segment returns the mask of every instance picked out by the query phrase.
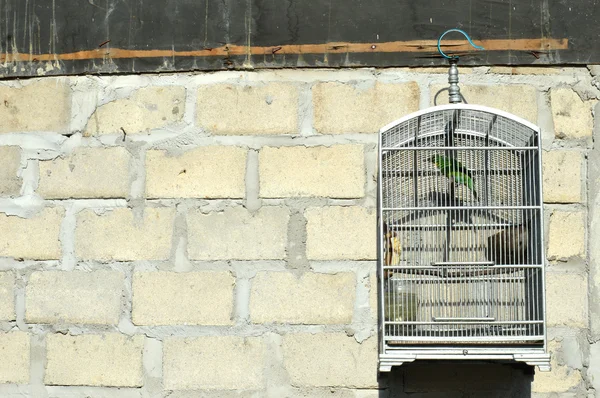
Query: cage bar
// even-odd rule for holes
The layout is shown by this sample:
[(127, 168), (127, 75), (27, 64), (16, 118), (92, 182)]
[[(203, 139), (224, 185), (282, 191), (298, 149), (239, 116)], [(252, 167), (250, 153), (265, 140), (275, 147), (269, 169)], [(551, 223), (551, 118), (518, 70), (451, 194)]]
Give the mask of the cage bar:
[(513, 115), (487, 107), (461, 104), (452, 104), (432, 108), (412, 114), (381, 129), (379, 150), (380, 288), (380, 326), (381, 336), (380, 369), (384, 371), (408, 361), (420, 359), (469, 359), (522, 361), (549, 371), (549, 358), (546, 345), (542, 190), (541, 181), (541, 144), (539, 128)]

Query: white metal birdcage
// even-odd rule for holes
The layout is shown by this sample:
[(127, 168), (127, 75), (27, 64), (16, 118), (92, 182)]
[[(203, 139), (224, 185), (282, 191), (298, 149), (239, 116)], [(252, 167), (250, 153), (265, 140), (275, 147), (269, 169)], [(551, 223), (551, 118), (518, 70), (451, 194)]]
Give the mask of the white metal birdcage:
[(536, 126), (513, 115), (483, 106), (452, 104), (435, 107), (411, 114), (381, 129), (379, 155), (380, 279), (380, 303), (381, 335), (380, 370), (386, 371), (397, 365), (419, 359), (489, 359), (522, 361), (549, 371), (549, 357), (546, 348), (544, 269), (540, 131)]

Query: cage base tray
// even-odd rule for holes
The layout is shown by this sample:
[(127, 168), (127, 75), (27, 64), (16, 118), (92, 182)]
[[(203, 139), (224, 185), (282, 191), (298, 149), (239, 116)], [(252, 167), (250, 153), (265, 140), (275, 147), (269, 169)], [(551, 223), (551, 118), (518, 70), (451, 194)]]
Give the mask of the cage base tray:
[[(476, 341), (468, 342), (467, 345), (480, 346), (489, 346), (490, 344), (497, 345), (528, 345), (526, 346), (534, 345), (543, 344), (543, 341), (527, 340), (517, 340), (513, 341)], [(386, 344), (390, 346), (406, 346), (423, 345), (428, 346), (437, 345), (441, 345), (445, 346), (450, 345), (454, 345), (457, 343), (450, 341), (444, 342), (427, 340), (417, 341), (387, 340)]]
[(451, 352), (446, 353), (442, 352), (437, 352), (433, 353), (427, 352), (422, 353), (396, 352), (388, 354), (381, 354), (379, 357), (379, 372), (390, 372), (392, 367), (401, 365), (419, 360), (440, 360), (463, 361), (488, 361), (517, 362), (524, 363), (530, 366), (536, 366), (541, 372), (548, 372), (551, 370), (550, 359), (550, 355), (546, 353), (530, 352), (532, 353), (503, 353), (499, 354), (485, 353), (470, 353), (465, 349), (462, 354)]
[[(435, 327), (435, 325), (425, 325), (414, 328), (410, 325), (404, 325), (400, 331), (397, 327), (391, 326), (386, 326), (386, 336), (391, 337), (422, 337), (425, 341), (430, 337), (439, 338), (441, 337), (450, 339), (455, 338), (476, 338), (480, 337), (493, 338), (498, 338), (498, 340), (506, 340), (505, 337), (513, 337), (516, 341), (519, 336), (527, 337), (533, 337), (538, 335), (524, 326), (515, 326), (509, 327), (497, 325), (484, 325), (475, 326), (467, 325), (441, 329)], [(490, 340), (487, 340), (483, 342), (487, 344)], [(529, 341), (533, 340), (529, 338)]]

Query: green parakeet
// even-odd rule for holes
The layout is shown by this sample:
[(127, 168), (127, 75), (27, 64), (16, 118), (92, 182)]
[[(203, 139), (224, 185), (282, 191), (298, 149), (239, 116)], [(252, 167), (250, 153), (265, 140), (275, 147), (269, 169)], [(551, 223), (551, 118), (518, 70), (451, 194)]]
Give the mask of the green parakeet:
[(475, 190), (471, 173), (460, 161), (441, 155), (434, 155), (429, 160), (436, 165), (443, 175), (452, 180), (456, 183), (464, 185), (471, 190), (475, 199), (477, 199), (477, 194)]

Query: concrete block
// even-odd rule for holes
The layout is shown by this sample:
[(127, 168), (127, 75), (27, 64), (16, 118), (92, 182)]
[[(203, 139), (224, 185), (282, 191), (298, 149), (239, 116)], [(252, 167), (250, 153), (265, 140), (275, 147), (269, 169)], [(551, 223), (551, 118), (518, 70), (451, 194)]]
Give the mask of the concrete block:
[(0, 272), (0, 321), (11, 321), (16, 319), (15, 308), (14, 286), (15, 282), (15, 275), (11, 272)]
[(372, 260), (377, 258), (376, 225), (376, 210), (350, 206), (346, 207), (331, 206), (320, 208), (308, 208), (305, 213), (307, 220), (307, 257), (311, 260)]
[(370, 285), (369, 296), (369, 303), (371, 316), (376, 320), (379, 316), (378, 307), (379, 287), (378, 283), (377, 272), (373, 271), (369, 276)]
[(189, 257), (194, 260), (254, 260), (283, 259), (286, 253), (287, 235), (287, 228), (289, 217), (289, 212), (286, 208), (274, 207), (263, 207), (253, 214), (240, 206), (228, 208), (221, 212), (205, 214), (200, 211), (191, 211), (188, 215), (188, 249)]
[(364, 196), (365, 182), (365, 163), (363, 146), (358, 145), (338, 145), (330, 147), (282, 147), (278, 148), (266, 147), (260, 151), (259, 158), (260, 192), (261, 197), (272, 198), (302, 196), (318, 196), (340, 198), (355, 198)]
[(553, 340), (548, 342), (548, 348), (551, 355), (551, 372), (542, 372), (536, 371), (532, 385), (532, 392), (537, 393), (551, 393), (560, 394), (571, 390), (575, 390), (583, 381), (580, 370), (574, 369), (558, 363), (558, 357), (560, 356), (561, 346), (560, 342)]
[(130, 183), (129, 172), (130, 153), (124, 148), (120, 147), (112, 148), (78, 148), (71, 155), (61, 158), (40, 162), (40, 175), (38, 192), (43, 197), (47, 199), (80, 198), (124, 198), (128, 196)]
[(583, 328), (588, 327), (588, 318), (587, 279), (582, 275), (570, 273), (553, 273), (546, 273), (546, 292), (547, 322), (548, 326), (566, 326)]
[(0, 257), (12, 257), (20, 259), (51, 260), (61, 258), (61, 247), (59, 239), (59, 235), (60, 227), (64, 213), (64, 209), (56, 207), (54, 208), (46, 208), (32, 217), (27, 219), (14, 216), (8, 216), (0, 212)]
[(291, 134), (297, 133), (298, 125), (299, 87), (293, 84), (281, 83), (271, 83), (260, 86), (251, 86), (224, 84), (206, 85), (198, 89), (196, 116), (197, 125), (210, 133), (218, 135), (258, 135)]
[[(564, 332), (560, 337), (555, 338), (560, 341), (561, 349), (559, 353), (555, 352), (553, 353), (556, 357), (559, 364), (567, 366), (576, 369), (584, 369), (584, 367), (588, 367), (588, 359), (592, 357), (591, 351), (592, 349), (590, 345), (589, 350), (590, 354), (588, 358), (588, 346), (590, 344), (586, 336), (586, 330), (580, 330), (579, 333)], [(554, 330), (549, 333), (555, 336)]]
[[(518, 75), (556, 75), (561, 73), (562, 69), (561, 67), (523, 67), (501, 66), (491, 67), (490, 70), (491, 73), (499, 74)], [(459, 72), (462, 73), (462, 71)]]
[[(366, 390), (360, 389), (358, 389), (353, 391), (354, 393), (353, 398), (381, 398), (386, 397), (386, 393), (385, 390), (373, 389)], [(340, 392), (347, 391), (345, 390), (340, 390)], [(322, 396), (325, 397), (325, 394)]]
[(28, 384), (30, 379), (30, 338), (27, 333), (15, 331), (17, 332), (0, 333), (0, 358), (3, 358), (0, 362), (0, 383)]
[(356, 276), (352, 273), (338, 273), (333, 275), (310, 273), (304, 273), (299, 277), (289, 272), (260, 272), (252, 280), (252, 287), (250, 301), (250, 309), (251, 321), (255, 323), (325, 324), (348, 324), (352, 322), (356, 289)]
[(551, 106), (554, 124), (555, 134), (557, 138), (577, 139), (591, 137), (593, 128), (593, 120), (592, 113), (593, 101), (583, 101), (578, 94), (569, 88), (555, 88), (550, 91)]
[(589, 350), (589, 363), (587, 369), (587, 380), (590, 386), (596, 390), (596, 391), (600, 390), (600, 342), (590, 343)]
[(322, 134), (367, 133), (373, 133), (378, 132), (380, 128), (389, 123), (419, 109), (420, 92), (417, 83), (413, 82), (398, 84), (381, 83), (377, 82), (373, 86), (365, 88), (361, 86), (346, 83), (330, 82), (316, 84), (313, 88), (314, 126), (317, 131)]
[(242, 148), (222, 146), (198, 147), (179, 156), (168, 156), (165, 152), (152, 150), (147, 152), (146, 161), (146, 197), (151, 198), (243, 198), (245, 194), (245, 179), (247, 150)]
[[(119, 388), (105, 387), (83, 386), (51, 386), (47, 385), (42, 387), (34, 386), (30, 387), (32, 391), (43, 391), (42, 396), (50, 398), (145, 398), (149, 396), (157, 397), (157, 395), (150, 395), (146, 391), (146, 389), (138, 388)], [(183, 398), (181, 397), (173, 397), (169, 394), (169, 398)]]
[(49, 385), (79, 385), (117, 387), (141, 387), (143, 378), (142, 369), (142, 356), (144, 337), (139, 335), (131, 337), (115, 333), (109, 333), (101, 335), (82, 335), (76, 336), (57, 334), (50, 334), (46, 337), (47, 353), (47, 361), (44, 382)]
[(311, 386), (361, 388), (368, 388), (377, 387), (377, 369), (378, 358), (377, 337), (372, 337), (361, 343), (343, 333), (322, 333), (316, 334), (300, 333), (298, 334), (288, 334), (283, 337), (282, 352), (283, 350), (284, 365), (289, 375), (291, 384), (298, 387)]
[(556, 211), (550, 216), (549, 232), (547, 256), (549, 260), (565, 260), (572, 257), (585, 257), (585, 228), (586, 230), (584, 215), (582, 212), (561, 211)]
[(118, 208), (101, 215), (96, 214), (93, 210), (87, 209), (80, 212), (77, 217), (77, 223), (75, 237), (75, 252), (77, 257), (82, 260), (126, 261), (143, 260), (166, 260), (170, 254), (173, 225), (175, 210), (168, 208), (148, 208), (144, 209), (143, 219), (139, 220), (135, 219), (132, 210), (125, 208)]
[(543, 184), (544, 202), (549, 203), (578, 203), (582, 201), (582, 171), (583, 157), (581, 153), (576, 151), (549, 151), (544, 153), (542, 158), (543, 164)]
[(68, 129), (68, 123), (70, 119), (71, 97), (71, 91), (67, 80), (62, 78), (48, 78), (31, 80), (19, 87), (11, 87), (0, 85), (0, 118), (2, 122), (0, 126), (0, 133), (19, 132), (29, 132), (36, 131), (65, 133)]
[[(515, 115), (536, 124), (538, 116), (537, 91), (535, 87), (523, 85), (507, 85), (495, 84), (487, 86), (477, 85), (464, 85), (460, 84), (461, 92), (469, 104), (480, 105), (496, 108)], [(430, 88), (431, 96), (431, 104), (434, 105), (434, 97), (438, 91), (449, 86), (448, 85), (435, 85)], [(437, 101), (437, 105), (441, 105), (448, 104), (448, 91), (443, 91), (438, 96)]]
[(254, 390), (261, 389), (264, 383), (265, 355), (266, 347), (261, 339), (254, 337), (220, 336), (205, 336), (196, 338), (167, 338), (164, 343), (163, 366), (163, 385), (166, 390), (189, 390), (193, 389), (212, 390)]
[(595, 77), (599, 76), (600, 74), (600, 65), (588, 65), (587, 68), (592, 76)]
[(177, 273), (169, 272), (143, 272), (135, 273), (133, 279), (133, 308), (132, 313), (133, 323), (137, 325), (232, 325), (233, 291), (235, 279), (229, 271), (217, 272), (207, 271), (202, 272)]
[(18, 177), (18, 172), (20, 168), (21, 156), (21, 151), (19, 147), (15, 146), (0, 146), (0, 196), (19, 196), (22, 183), (21, 177)]
[(61, 272), (53, 271), (32, 273), (26, 288), (26, 322), (31, 323), (46, 323), (109, 324), (114, 325), (118, 323), (121, 310), (121, 301), (124, 284), (124, 275), (117, 271), (100, 271), (90, 272), (77, 271), (67, 272)]
[(115, 100), (97, 108), (90, 118), (83, 136), (110, 134), (122, 134), (123, 130), (128, 134), (146, 133), (154, 129), (160, 129), (181, 121), (184, 112), (185, 100), (185, 88), (176, 86), (157, 86), (137, 89), (130, 97)]
[(275, 391), (271, 389), (267, 391), (268, 396), (275, 396), (289, 398), (368, 398), (381, 398), (379, 394), (372, 390), (369, 390), (371, 394), (368, 394), (366, 390), (341, 389), (331, 388), (288, 388), (280, 387), (280, 391)]

